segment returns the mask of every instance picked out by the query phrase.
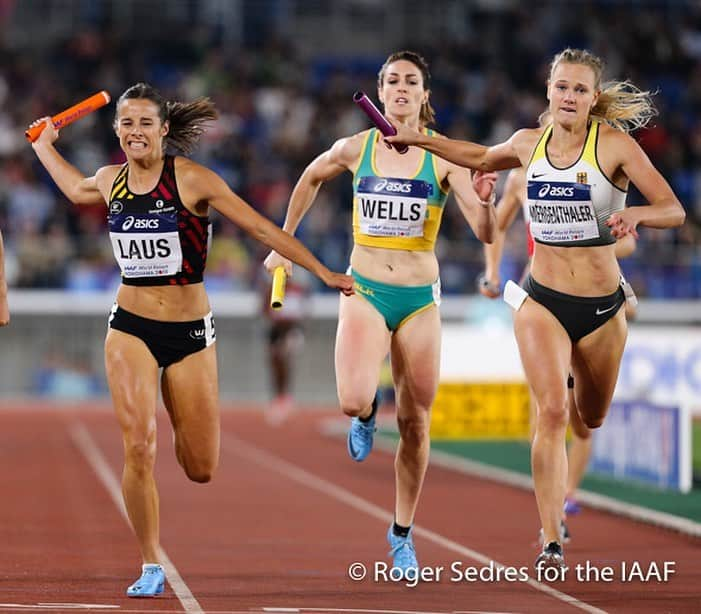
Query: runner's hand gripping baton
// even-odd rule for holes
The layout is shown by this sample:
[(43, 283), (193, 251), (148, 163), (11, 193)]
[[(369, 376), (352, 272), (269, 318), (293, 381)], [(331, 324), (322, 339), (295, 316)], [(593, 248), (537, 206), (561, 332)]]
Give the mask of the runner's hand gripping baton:
[[(395, 128), (382, 114), (364, 92), (360, 91), (356, 91), (353, 96), (353, 100), (365, 113), (381, 133), (385, 136), (394, 136), (397, 132)], [(408, 146), (404, 145), (391, 145), (396, 149), (398, 153), (403, 154), (408, 151)]]
[(278, 310), (282, 308), (284, 299), (286, 282), (286, 274), (283, 266), (279, 266), (274, 269), (270, 305), (273, 310)]
[[(56, 129), (60, 129), (96, 110), (110, 102), (110, 95), (105, 91), (101, 91), (52, 117), (51, 120)], [(25, 136), (29, 142), (34, 142), (39, 136), (46, 126), (45, 122), (32, 127), (25, 131)]]

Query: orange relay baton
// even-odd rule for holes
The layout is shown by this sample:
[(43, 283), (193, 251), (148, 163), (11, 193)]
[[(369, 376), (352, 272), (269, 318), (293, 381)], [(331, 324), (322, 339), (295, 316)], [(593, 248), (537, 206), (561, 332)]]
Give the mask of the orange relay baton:
[[(62, 128), (96, 110), (110, 102), (110, 95), (107, 91), (102, 91), (93, 95), (50, 118), (57, 129)], [(24, 133), (29, 142), (34, 142), (45, 128), (46, 124), (43, 122), (40, 124), (30, 128)]]

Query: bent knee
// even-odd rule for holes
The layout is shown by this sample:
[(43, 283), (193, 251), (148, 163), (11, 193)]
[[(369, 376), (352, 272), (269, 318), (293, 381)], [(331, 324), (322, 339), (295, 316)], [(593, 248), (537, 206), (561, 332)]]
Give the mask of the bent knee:
[(191, 470), (187, 469), (186, 472), (187, 477), (192, 481), (198, 483), (206, 483), (210, 482), (213, 476), (213, 472), (206, 471), (200, 470)]
[(188, 478), (192, 481), (198, 483), (207, 483), (211, 481), (216, 470), (216, 463), (202, 462), (186, 462), (183, 467)]
[(608, 406), (598, 407), (589, 406), (589, 411), (581, 411), (579, 412), (582, 422), (587, 428), (586, 430), (599, 428), (603, 423), (608, 412)]
[[(604, 416), (585, 416), (581, 418), (588, 429), (596, 429), (603, 425), (604, 420)], [(588, 438), (592, 435), (587, 431), (587, 435), (583, 437), (580, 435), (581, 438)]]
[(365, 416), (367, 412), (367, 406), (362, 407), (357, 405), (342, 405), (342, 410), (345, 415), (352, 418), (354, 417)]
[(367, 415), (368, 411), (372, 404), (374, 397), (349, 396), (345, 397), (339, 397), (339, 403), (344, 414), (352, 418), (353, 417), (363, 416)]

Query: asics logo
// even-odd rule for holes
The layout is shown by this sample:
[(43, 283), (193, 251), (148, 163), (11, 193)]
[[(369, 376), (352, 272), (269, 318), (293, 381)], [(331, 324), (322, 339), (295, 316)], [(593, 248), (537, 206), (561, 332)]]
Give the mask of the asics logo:
[(133, 216), (128, 216), (125, 220), (122, 226), (122, 230), (128, 230), (132, 228), (137, 229), (159, 229), (159, 221), (156, 219), (138, 219)]
[(384, 190), (391, 192), (398, 192), (407, 194), (411, 192), (411, 184), (402, 182), (392, 182), (385, 179), (382, 179), (374, 185), (373, 190), (377, 192)]
[(574, 195), (574, 188), (567, 186), (552, 186), (546, 183), (539, 189), (538, 194), (538, 198), (542, 198), (546, 196), (555, 197), (570, 197)]

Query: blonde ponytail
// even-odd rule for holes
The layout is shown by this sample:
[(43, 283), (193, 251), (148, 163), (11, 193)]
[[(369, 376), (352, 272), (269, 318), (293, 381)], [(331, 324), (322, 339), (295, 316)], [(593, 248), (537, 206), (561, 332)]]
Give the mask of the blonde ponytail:
[(649, 122), (658, 113), (651, 100), (652, 93), (648, 91), (642, 91), (629, 81), (625, 81), (611, 81), (603, 84), (598, 100), (591, 112), (591, 116), (602, 120), (613, 127), (625, 132), (629, 132), (646, 126)]

